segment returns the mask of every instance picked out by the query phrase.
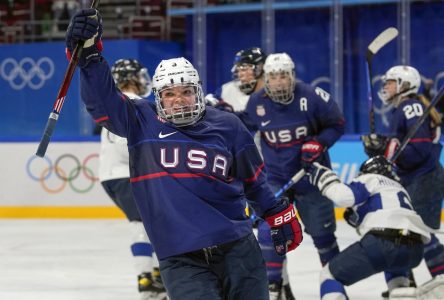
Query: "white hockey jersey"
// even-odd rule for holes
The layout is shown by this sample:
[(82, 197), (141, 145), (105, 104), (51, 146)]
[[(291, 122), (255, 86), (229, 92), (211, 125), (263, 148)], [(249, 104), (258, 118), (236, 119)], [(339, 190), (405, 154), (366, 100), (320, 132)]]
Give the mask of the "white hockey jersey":
[[(102, 128), (101, 135), (101, 148), (99, 158), (99, 179), (102, 183), (104, 181), (122, 178), (130, 178), (129, 169), (129, 155), (127, 145), (127, 139), (116, 135), (110, 132), (106, 128)], [(124, 94), (131, 99), (141, 99), (140, 97), (132, 93), (125, 92)]]
[(327, 187), (323, 192), (325, 196), (334, 201), (337, 206), (344, 207), (352, 207), (355, 213), (357, 228), (360, 234), (364, 235), (370, 230), (374, 228), (386, 228), (406, 230), (420, 234), (426, 244), (430, 239), (430, 233), (431, 229), (424, 224), (421, 218), (412, 208), (410, 198), (407, 192), (400, 183), (387, 177), (376, 174), (362, 174), (354, 179), (349, 185), (341, 183), (334, 183)]
[(238, 80), (232, 80), (222, 85), (220, 94), (220, 98), (225, 102), (226, 102), (232, 106), (235, 112), (236, 112), (244, 111), (250, 96), (245, 94), (239, 90), (240, 81)]

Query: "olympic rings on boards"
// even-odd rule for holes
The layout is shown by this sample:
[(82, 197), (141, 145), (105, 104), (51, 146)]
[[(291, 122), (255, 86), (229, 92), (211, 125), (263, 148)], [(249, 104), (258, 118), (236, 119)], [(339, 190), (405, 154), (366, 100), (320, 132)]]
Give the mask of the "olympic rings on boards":
[[(68, 185), (71, 190), (77, 193), (88, 193), (99, 179), (94, 172), (94, 168), (89, 166), (94, 158), (99, 158), (98, 153), (93, 153), (86, 156), (82, 161), (76, 156), (67, 152), (57, 157), (53, 164), (51, 159), (46, 156), (44, 158), (44, 164), (47, 166), (42, 166), (40, 171), (36, 170), (36, 165), (35, 160), (37, 156), (31, 156), (28, 160), (26, 166), (26, 172), (31, 179), (40, 183), (41, 187), (47, 192), (51, 194), (61, 193)], [(54, 187), (49, 186), (48, 181), (52, 178), (57, 178), (60, 182), (60, 184)], [(81, 187), (76, 181), (82, 179), (83, 182), (87, 181), (88, 183), (85, 187)], [(73, 165), (67, 168), (66, 164)]]

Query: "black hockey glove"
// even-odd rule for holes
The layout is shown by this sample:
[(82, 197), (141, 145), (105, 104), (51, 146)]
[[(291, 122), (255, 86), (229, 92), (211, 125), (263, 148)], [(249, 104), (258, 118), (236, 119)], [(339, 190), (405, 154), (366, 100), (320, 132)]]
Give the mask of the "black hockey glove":
[(355, 210), (354, 210), (350, 207), (348, 207), (344, 212), (343, 216), (346, 222), (351, 226), (355, 228), (357, 228), (357, 227), (359, 223), (359, 217)]
[(220, 110), (232, 113), (234, 112), (234, 110), (233, 106), (226, 102), (222, 100), (215, 105), (215, 109), (216, 108)]
[(380, 155), (384, 155), (386, 149), (389, 141), (389, 138), (385, 136), (373, 133), (373, 134), (366, 135), (362, 135), (361, 138), (363, 142), (364, 146), (365, 153), (370, 157), (372, 157)]
[(310, 183), (318, 188), (323, 195), (324, 195), (324, 190), (333, 183), (340, 182), (340, 180), (336, 173), (335, 173), (330, 169), (315, 162), (310, 167), (306, 169), (309, 180)]
[(67, 58), (70, 60), (76, 46), (79, 41), (85, 41), (82, 53), (79, 59), (78, 66), (82, 68), (86, 66), (91, 61), (97, 61), (101, 59), (101, 52), (103, 48), (101, 40), (102, 32), (102, 19), (99, 13), (96, 9), (84, 9), (77, 12), (72, 18), (68, 27), (66, 36)]
[(278, 204), (273, 208), (269, 210), (265, 213), (264, 218), (271, 228), (271, 235), (275, 248), (276, 253), (281, 256), (285, 255), (289, 251), (293, 250), (299, 246), (303, 239), (301, 227), (296, 215), (296, 211), (293, 205), (289, 203), (287, 197), (281, 197)]

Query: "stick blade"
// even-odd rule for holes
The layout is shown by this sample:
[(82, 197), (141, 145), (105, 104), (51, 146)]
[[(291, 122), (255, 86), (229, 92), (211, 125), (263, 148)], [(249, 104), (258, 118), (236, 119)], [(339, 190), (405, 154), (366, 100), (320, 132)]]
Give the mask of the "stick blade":
[(391, 41), (398, 36), (398, 31), (397, 29), (393, 27), (389, 27), (377, 36), (371, 43), (368, 47), (368, 52), (369, 52), (373, 55), (377, 53), (380, 49)]

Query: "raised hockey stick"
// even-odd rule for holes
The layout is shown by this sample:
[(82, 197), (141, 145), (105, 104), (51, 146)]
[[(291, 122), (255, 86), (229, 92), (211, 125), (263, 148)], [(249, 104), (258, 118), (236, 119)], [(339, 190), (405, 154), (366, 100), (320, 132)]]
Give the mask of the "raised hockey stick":
[(430, 104), (416, 122), (410, 129), (409, 131), (404, 138), (404, 139), (397, 149), (393, 156), (388, 159), (393, 162), (394, 162), (405, 148), (409, 142), (411, 138), (415, 135), (416, 132), (425, 120), (431, 111), (443, 97), (444, 95), (444, 86), (443, 86), (431, 101)]
[(367, 83), (368, 93), (369, 118), (370, 134), (375, 134), (375, 118), (374, 113), (373, 94), (372, 77), (373, 79), (372, 68), (372, 60), (375, 54), (384, 46), (397, 37), (398, 33), (397, 29), (393, 27), (389, 27), (377, 36), (369, 45), (367, 49), (366, 56)]
[(306, 173), (304, 169), (302, 169), (296, 173), (282, 188), (275, 193), (275, 198), (278, 198), (296, 183), (303, 177)]
[[(37, 150), (36, 155), (40, 157), (44, 157), (52, 135), (66, 96), (74, 73), (80, 56), (83, 50), (84, 41), (79, 41), (73, 52), (71, 59), (67, 68), (65, 72), (64, 78), (58, 92), (56, 100), (54, 104), (53, 109), (49, 116), (45, 129)], [(99, 4), (100, 0), (93, 0), (90, 8), (97, 8)]]

